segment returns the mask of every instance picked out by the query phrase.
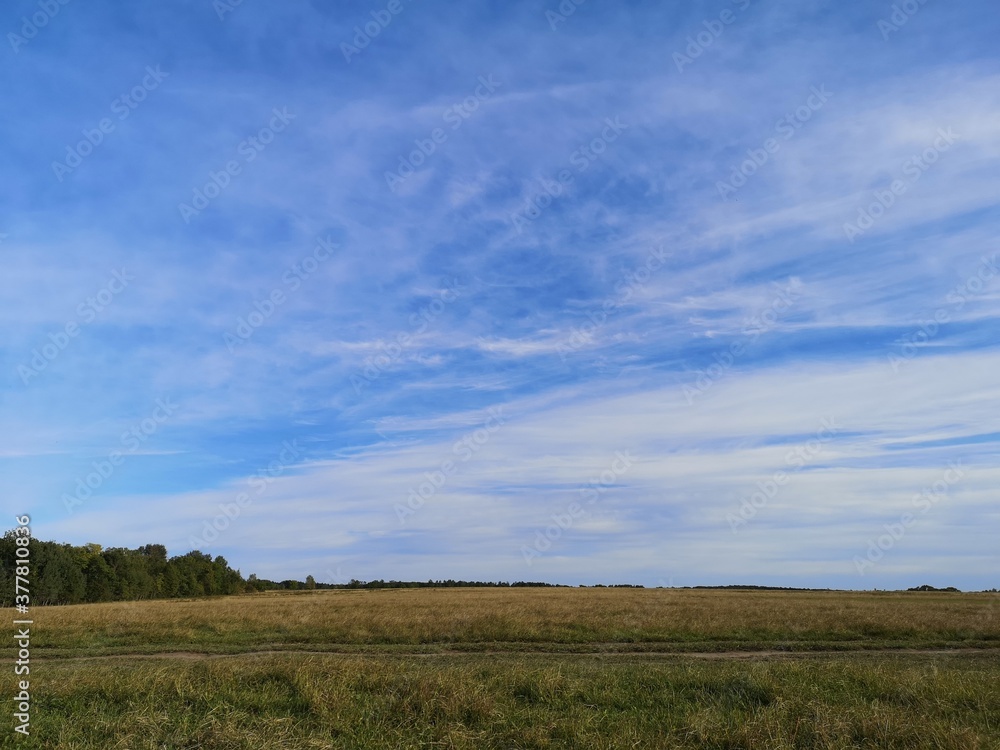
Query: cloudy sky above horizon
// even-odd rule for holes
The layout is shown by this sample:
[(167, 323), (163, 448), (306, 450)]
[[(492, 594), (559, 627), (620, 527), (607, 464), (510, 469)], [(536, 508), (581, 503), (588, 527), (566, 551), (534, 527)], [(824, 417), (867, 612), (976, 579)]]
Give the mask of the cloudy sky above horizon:
[(975, 589), (997, 587), (1000, 466), (1000, 59), (996, 51), (1000, 14), (992, 3), (674, 2), (313, 2), (17, 3), (3, 12), (0, 74), (10, 105), (0, 129), (7, 157), (0, 206), (2, 289), (0, 488), (7, 517), (29, 512), (37, 537), (118, 547), (163, 542), (174, 555), (196, 547), (266, 578), (450, 578), (659, 585), (756, 584), (872, 589), (930, 584)]

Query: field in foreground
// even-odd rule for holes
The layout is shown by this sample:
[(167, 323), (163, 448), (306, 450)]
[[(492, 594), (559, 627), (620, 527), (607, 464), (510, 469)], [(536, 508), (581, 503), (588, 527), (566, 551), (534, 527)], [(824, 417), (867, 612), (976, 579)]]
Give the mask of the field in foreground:
[(962, 750), (1000, 747), (1000, 656), (816, 656), (764, 661), (698, 660), (684, 656), (505, 655), (388, 656), (283, 654), (263, 657), (231, 656), (200, 660), (114, 658), (95, 662), (73, 661), (49, 664), (39, 669), (33, 742), (25, 747), (109, 749), (197, 748), (263, 750), (285, 748), (459, 748), (471, 750), (558, 748), (713, 748), (720, 749), (823, 748), (928, 748)]
[[(162, 749), (377, 748), (692, 748), (739, 749), (930, 748), (949, 750), (1000, 748), (1000, 613), (996, 595), (557, 589), (287, 592), (210, 600), (91, 605), (33, 609), (32, 738), (18, 741), (8, 727), (0, 747)], [(10, 669), (3, 694), (13, 695)]]

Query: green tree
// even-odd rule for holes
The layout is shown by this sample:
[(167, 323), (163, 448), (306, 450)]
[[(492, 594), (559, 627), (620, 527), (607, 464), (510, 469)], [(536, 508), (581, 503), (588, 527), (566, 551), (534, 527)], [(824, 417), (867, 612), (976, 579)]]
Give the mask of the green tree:
[(114, 588), (113, 571), (101, 554), (90, 557), (85, 570), (86, 584), (86, 601), (93, 602), (111, 601), (114, 596)]

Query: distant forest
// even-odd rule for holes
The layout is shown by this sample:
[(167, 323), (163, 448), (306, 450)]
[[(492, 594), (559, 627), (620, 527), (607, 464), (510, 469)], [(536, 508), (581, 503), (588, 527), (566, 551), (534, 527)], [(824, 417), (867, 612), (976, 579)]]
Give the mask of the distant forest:
[[(103, 548), (98, 544), (78, 546), (34, 539), (29, 542), (28, 571), (30, 602), (35, 605), (68, 604), (170, 598), (188, 598), (287, 589), (360, 589), (481, 586), (547, 586), (551, 584), (532, 582), (498, 583), (448, 580), (420, 582), (390, 581), (379, 580), (368, 582), (355, 580), (340, 584), (317, 583), (311, 575), (304, 581), (286, 580), (278, 582), (258, 578), (252, 574), (246, 579), (223, 558), (196, 551), (168, 558), (166, 547), (158, 544), (148, 544), (136, 549)], [(0, 606), (9, 607), (14, 603), (15, 581), (17, 563), (15, 533), (9, 530), (0, 540)]]
[[(244, 579), (239, 570), (232, 570), (225, 558), (196, 551), (168, 558), (166, 547), (158, 544), (148, 544), (136, 549), (103, 548), (98, 544), (75, 546), (31, 538), (29, 545), (28, 573), (30, 602), (35, 605), (46, 605), (214, 596), (275, 590), (418, 588), (439, 587), (566, 587), (542, 582), (487, 582), (446, 579), (422, 582), (386, 580), (361, 581), (356, 579), (346, 583), (317, 583), (311, 574), (305, 581), (288, 580), (272, 581), (252, 575)], [(0, 540), (0, 607), (13, 606), (17, 563), (15, 533), (9, 530)], [(733, 585), (729, 586), (695, 586), (694, 589), (716, 589), (826, 591), (830, 589), (800, 589), (772, 586)], [(907, 589), (911, 591), (938, 591), (959, 592), (955, 587), (941, 588), (926, 585)], [(606, 588), (644, 588), (640, 585), (612, 584)], [(605, 588), (601, 583), (594, 588)]]
[[(148, 544), (134, 550), (119, 548), (102, 549), (98, 544), (76, 546), (32, 539), (29, 545), (28, 574), (30, 602), (35, 605), (67, 604), (179, 597), (197, 597), (244, 592), (248, 584), (237, 571), (232, 570), (222, 556), (213, 557), (196, 551), (168, 559), (164, 545)], [(0, 580), (0, 599), (6, 607), (13, 603), (16, 565), (14, 532), (7, 532), (0, 541), (0, 564), (4, 572)]]

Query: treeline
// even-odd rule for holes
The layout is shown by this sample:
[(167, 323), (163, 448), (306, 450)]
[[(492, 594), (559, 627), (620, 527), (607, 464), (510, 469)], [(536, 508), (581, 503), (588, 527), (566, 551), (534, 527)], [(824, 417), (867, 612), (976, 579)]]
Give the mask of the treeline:
[[(119, 548), (103, 548), (97, 544), (76, 546), (32, 539), (29, 544), (28, 573), (30, 603), (38, 605), (68, 604), (181, 597), (196, 597), (238, 593), (247, 590), (247, 583), (238, 571), (233, 571), (222, 556), (215, 557), (196, 551), (168, 559), (164, 545), (149, 544), (134, 550)], [(4, 608), (14, 603), (16, 565), (14, 532), (7, 532), (0, 541), (0, 602)]]
[(259, 579), (251, 573), (248, 583), (248, 589), (260, 591), (271, 590), (328, 589), (389, 589), (412, 588), (473, 587), (565, 587), (564, 585), (535, 582), (490, 582), (455, 580), (429, 580), (425, 582), (403, 581), (378, 579), (366, 582), (354, 578), (346, 583), (316, 583), (312, 576), (308, 576), (306, 582), (287, 580), (276, 582), (264, 579)]
[[(641, 589), (645, 588), (642, 584), (611, 584), (607, 585), (601, 584), (594, 584), (593, 587), (596, 588), (632, 588)], [(581, 585), (580, 587), (586, 587)]]
[(811, 588), (761, 585), (732, 584), (730, 585), (715, 585), (711, 586), (705, 585), (699, 585), (680, 588), (703, 589), (738, 590), (782, 591), (828, 592), (833, 591), (833, 589), (826, 588)]
[[(136, 549), (103, 548), (98, 544), (76, 546), (31, 538), (29, 543), (28, 570), (30, 600), (33, 605), (70, 604), (221, 595), (270, 590), (426, 588), (455, 587), (545, 587), (553, 585), (542, 582), (484, 582), (447, 579), (422, 582), (386, 580), (361, 581), (354, 579), (347, 583), (334, 584), (318, 583), (309, 575), (305, 581), (287, 580), (277, 582), (259, 578), (252, 574), (245, 580), (239, 571), (230, 568), (225, 558), (196, 551), (168, 558), (166, 547), (158, 544), (148, 544)], [(9, 607), (14, 603), (16, 569), (17, 565), (15, 533), (9, 530), (0, 541), (0, 606)]]
[[(294, 580), (272, 581), (251, 574), (247, 580), (223, 558), (196, 551), (168, 558), (165, 545), (147, 544), (137, 549), (103, 548), (97, 544), (76, 546), (31, 538), (29, 543), (28, 576), (31, 603), (37, 605), (69, 604), (182, 597), (187, 598), (273, 590), (443, 588), (464, 587), (567, 587), (560, 584), (524, 581), (509, 582), (471, 581), (449, 579), (420, 582), (376, 579), (371, 581), (352, 580), (346, 583), (317, 583), (311, 575), (304, 582)], [(8, 531), (0, 541), (0, 606), (7, 607), (13, 605), (18, 562), (14, 531)], [(727, 586), (698, 586), (682, 588), (790, 591), (827, 591), (831, 590), (772, 586), (731, 585)], [(958, 592), (956, 587), (937, 588), (925, 584), (907, 590)], [(607, 588), (644, 588), (634, 584), (611, 584)]]

